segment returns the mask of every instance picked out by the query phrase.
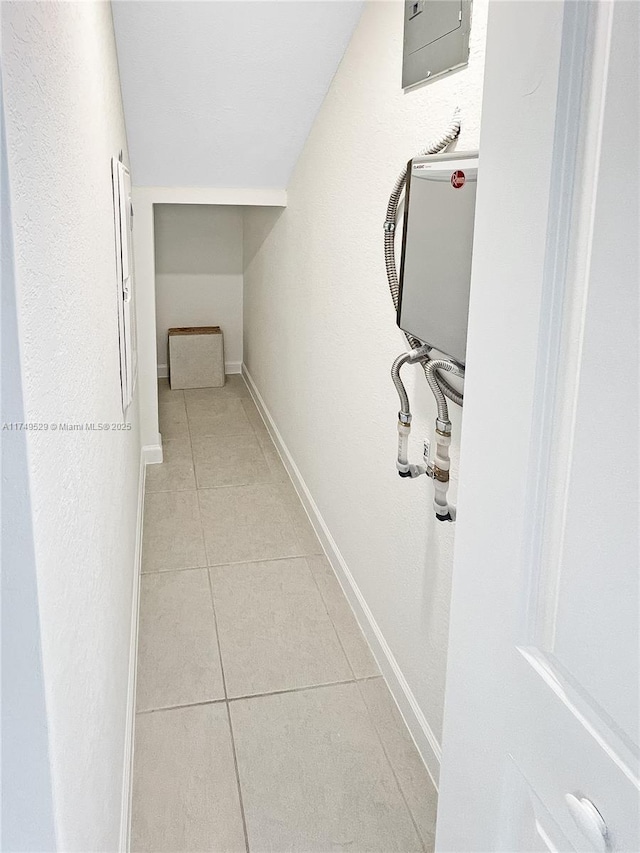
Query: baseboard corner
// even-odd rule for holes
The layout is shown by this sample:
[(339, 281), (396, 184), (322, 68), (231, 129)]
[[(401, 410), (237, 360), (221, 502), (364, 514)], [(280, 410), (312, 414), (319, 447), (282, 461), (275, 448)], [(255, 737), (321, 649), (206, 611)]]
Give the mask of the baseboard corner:
[(150, 445), (146, 445), (142, 447), (142, 456), (145, 466), (151, 464), (160, 464), (163, 460), (163, 450), (160, 436), (158, 436), (158, 443)]

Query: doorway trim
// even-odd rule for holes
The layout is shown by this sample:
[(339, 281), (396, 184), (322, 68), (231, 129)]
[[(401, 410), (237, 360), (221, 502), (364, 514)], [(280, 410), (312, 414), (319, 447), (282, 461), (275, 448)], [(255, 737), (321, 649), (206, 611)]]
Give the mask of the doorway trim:
[(287, 204), (287, 193), (285, 189), (265, 188), (229, 188), (134, 186), (132, 195), (134, 210), (134, 241), (136, 321), (138, 364), (138, 392), (141, 442), (147, 463), (162, 463), (162, 447), (158, 419), (156, 328), (154, 217), (154, 204), (187, 204), (278, 207), (284, 208)]

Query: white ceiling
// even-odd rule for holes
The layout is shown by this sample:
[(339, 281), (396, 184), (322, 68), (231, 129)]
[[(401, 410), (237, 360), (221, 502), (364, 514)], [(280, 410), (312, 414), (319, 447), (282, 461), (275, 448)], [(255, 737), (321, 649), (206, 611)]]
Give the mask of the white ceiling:
[(136, 0), (115, 0), (113, 10), (133, 181), (137, 186), (286, 187), (293, 168), (360, 15), (362, 0)]

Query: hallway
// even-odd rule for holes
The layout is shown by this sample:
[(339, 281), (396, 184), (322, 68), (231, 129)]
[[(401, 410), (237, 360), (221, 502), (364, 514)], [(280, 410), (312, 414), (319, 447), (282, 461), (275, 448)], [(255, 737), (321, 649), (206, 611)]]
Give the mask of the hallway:
[(136, 851), (331, 851), (432, 851), (437, 794), (286, 472), (242, 377), (235, 375), (222, 388), (171, 392), (165, 379), (159, 382), (160, 419), (165, 463), (147, 468), (138, 662), (131, 850)]

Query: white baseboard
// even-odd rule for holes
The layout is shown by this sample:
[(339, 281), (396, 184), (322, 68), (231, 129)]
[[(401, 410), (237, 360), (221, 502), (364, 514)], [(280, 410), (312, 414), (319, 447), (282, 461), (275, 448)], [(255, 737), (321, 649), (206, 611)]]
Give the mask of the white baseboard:
[(438, 784), (441, 756), (441, 746), (419, 706), (401, 670), (333, 538), (247, 368), (242, 364), (242, 372), (257, 407), (273, 440), (319, 539), (381, 669), (386, 681), (419, 751), (436, 788)]
[[(225, 374), (240, 374), (242, 371), (242, 361), (225, 361)], [(157, 364), (157, 378), (169, 378), (168, 364)]]
[(143, 447), (140, 454), (136, 535), (132, 591), (131, 625), (125, 733), (125, 744), (123, 774), (119, 853), (128, 853), (130, 844), (132, 777), (134, 742), (136, 684), (137, 664), (140, 584), (142, 553), (143, 514), (144, 506), (146, 457), (147, 448)]
[(145, 465), (150, 464), (160, 464), (163, 460), (163, 453), (160, 434), (158, 434), (158, 443), (156, 444), (143, 446), (141, 452)]

